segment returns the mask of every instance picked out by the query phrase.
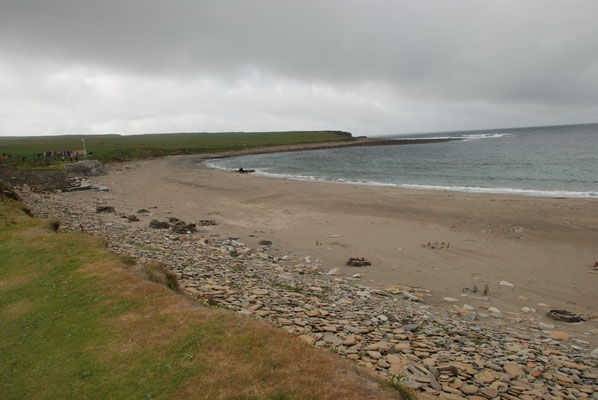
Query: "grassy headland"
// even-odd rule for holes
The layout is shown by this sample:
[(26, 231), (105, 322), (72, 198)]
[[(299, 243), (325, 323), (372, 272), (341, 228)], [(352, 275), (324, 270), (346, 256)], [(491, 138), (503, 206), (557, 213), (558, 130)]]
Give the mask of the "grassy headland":
[(186, 133), (148, 134), (124, 136), (115, 134), (107, 135), (76, 135), (21, 137), (0, 137), (0, 153), (11, 153), (17, 158), (24, 156), (30, 160), (33, 154), (42, 153), (49, 151), (66, 150), (81, 151), (83, 147), (82, 139), (85, 139), (86, 150), (93, 153), (93, 158), (103, 161), (115, 161), (168, 155), (185, 154), (213, 153), (276, 146), (351, 141), (355, 140), (350, 134), (338, 131), (294, 131), (290, 132), (206, 133)]
[(15, 200), (0, 200), (0, 378), (0, 399), (61, 398), (116, 399), (129, 398), (162, 399), (172, 398), (237, 399), (331, 399), (396, 398), (397, 393), (359, 375), (348, 362), (327, 352), (309, 347), (293, 337), (262, 322), (224, 310), (202, 306), (163, 285), (143, 279), (134, 260), (108, 252), (101, 239), (79, 233), (55, 233), (56, 224), (29, 217)]

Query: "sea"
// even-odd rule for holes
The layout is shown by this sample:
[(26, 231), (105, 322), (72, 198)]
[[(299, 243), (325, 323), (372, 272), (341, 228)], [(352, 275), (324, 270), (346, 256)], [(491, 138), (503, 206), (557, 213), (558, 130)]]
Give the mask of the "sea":
[(478, 193), (499, 193), (546, 197), (598, 198), (598, 124), (573, 125), (433, 133), (395, 136), (396, 139), (457, 139), (449, 142), (389, 146), (355, 147), (250, 155), (230, 158), (208, 160), (207, 165), (216, 168), (234, 170), (239, 168), (254, 169), (256, 174), (277, 178), (347, 184), (398, 187), (427, 190), (443, 190)]

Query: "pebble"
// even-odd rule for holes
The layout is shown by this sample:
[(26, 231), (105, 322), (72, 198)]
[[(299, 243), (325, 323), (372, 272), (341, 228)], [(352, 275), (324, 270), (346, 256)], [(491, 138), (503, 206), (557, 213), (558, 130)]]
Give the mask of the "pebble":
[(510, 375), (521, 376), (525, 375), (524, 371), (523, 370), (520, 366), (516, 364), (506, 363), (503, 367), (505, 372)]
[(521, 312), (526, 313), (534, 313), (537, 311), (533, 308), (529, 307), (522, 307), (520, 310)]
[(465, 394), (470, 395), (472, 395), (478, 392), (478, 387), (474, 385), (470, 384), (468, 385), (466, 385), (462, 386), (460, 390)]
[(553, 331), (555, 332), (551, 332), (549, 336), (554, 339), (566, 341), (570, 340), (571, 336), (571, 335), (565, 332), (559, 331)]

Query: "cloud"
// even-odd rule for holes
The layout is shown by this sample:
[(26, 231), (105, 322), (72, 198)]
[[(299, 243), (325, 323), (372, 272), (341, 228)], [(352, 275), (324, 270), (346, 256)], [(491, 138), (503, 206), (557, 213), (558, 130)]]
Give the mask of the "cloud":
[(105, 1), (57, 0), (52, 1), (4, 0), (0, 5), (0, 94), (12, 100), (0, 106), (0, 134), (87, 132), (204, 131), (282, 129), (345, 129), (360, 134), (392, 134), (407, 132), (594, 121), (598, 110), (598, 52), (598, 30), (593, 17), (598, 14), (598, 3), (591, 1), (428, 1), (313, 1), (291, 2), (269, 1), (204, 1), (150, 2), (138, 0)]

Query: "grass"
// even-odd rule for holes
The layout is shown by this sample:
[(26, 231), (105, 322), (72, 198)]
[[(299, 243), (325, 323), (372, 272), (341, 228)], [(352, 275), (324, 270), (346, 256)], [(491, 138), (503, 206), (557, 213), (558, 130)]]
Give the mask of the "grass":
[(283, 290), (299, 293), (303, 292), (304, 288), (302, 285), (298, 286), (293, 286), (286, 284), (278, 283), (276, 283), (273, 285)]
[(160, 262), (149, 262), (141, 265), (139, 270), (147, 280), (164, 285), (174, 291), (179, 292), (180, 290), (176, 276), (170, 271), (166, 267), (166, 265)]
[(26, 216), (18, 202), (0, 199), (0, 399), (82, 398), (89, 399), (341, 399), (398, 398), (398, 393), (360, 374), (350, 362), (302, 343), (294, 337), (266, 323), (213, 307), (204, 307), (167, 287), (168, 282), (157, 283), (142, 279), (135, 260), (108, 252), (101, 239), (80, 233), (56, 233), (47, 222)]
[(349, 141), (354, 139), (340, 131), (297, 131), (295, 132), (262, 132), (240, 133), (187, 133), (151, 134), (124, 136), (118, 135), (73, 135), (30, 137), (0, 137), (0, 153), (10, 153), (16, 156), (25, 156), (30, 160), (23, 162), (14, 162), (9, 165), (30, 169), (53, 169), (60, 168), (61, 161), (50, 161), (49, 165), (31, 160), (32, 154), (41, 153), (48, 151), (65, 150), (81, 151), (84, 147), (80, 139), (85, 139), (86, 150), (93, 153), (93, 157), (102, 161), (115, 161), (178, 154), (214, 153), (224, 151), (249, 149), (260, 147), (341, 141)]
[(414, 390), (402, 384), (403, 377), (399, 375), (391, 376), (386, 382), (388, 385), (398, 392), (403, 400), (417, 400), (416, 394)]

